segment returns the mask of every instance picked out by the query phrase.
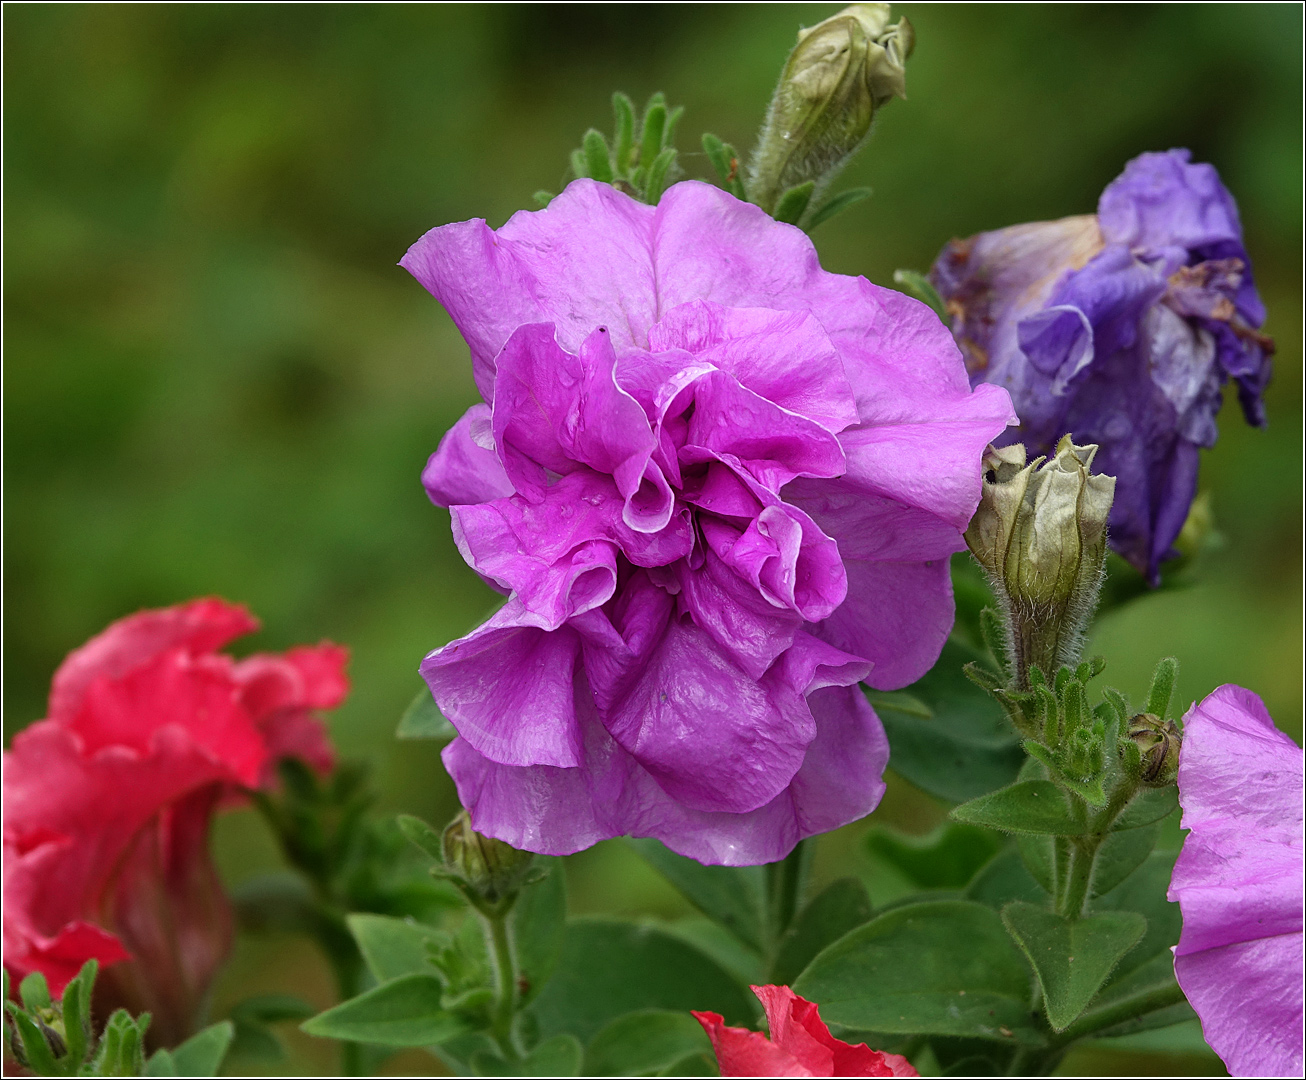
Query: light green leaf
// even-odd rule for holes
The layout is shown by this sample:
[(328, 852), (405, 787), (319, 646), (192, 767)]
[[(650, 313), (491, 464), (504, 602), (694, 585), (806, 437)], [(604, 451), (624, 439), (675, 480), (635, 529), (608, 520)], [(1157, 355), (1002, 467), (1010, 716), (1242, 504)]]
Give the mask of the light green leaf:
[(864, 885), (858, 878), (846, 877), (835, 881), (810, 900), (800, 912), (781, 942), (769, 981), (789, 986), (821, 950), (871, 918), (871, 902)]
[(766, 952), (766, 928), (764, 890), (764, 873), (761, 867), (706, 866), (669, 850), (658, 841), (650, 839), (627, 840), (638, 853), (664, 876), (699, 910), (728, 929), (746, 945), (758, 952)]
[(423, 687), (402, 715), (395, 735), (401, 739), (431, 739), (448, 742), (456, 737), (457, 733), (450, 721), (441, 713), (428, 688)]
[(231, 1021), (225, 1020), (207, 1027), (170, 1051), (175, 1072), (170, 1075), (193, 1077), (212, 1077), (217, 1075), (233, 1038), (234, 1026)]
[(1072, 816), (1063, 792), (1052, 781), (1034, 780), (1020, 782), (962, 804), (951, 811), (953, 820), (1013, 833), (1063, 835), (1079, 835), (1085, 827)]
[(537, 1017), (542, 1036), (568, 1031), (585, 1042), (611, 1020), (628, 1012), (652, 1008), (675, 1010), (703, 1009), (721, 1013), (730, 1024), (750, 1023), (755, 1013), (751, 995), (714, 960), (686, 942), (656, 927), (609, 919), (580, 918), (570, 921), (559, 966), (545, 991), (528, 1007)]
[(1054, 1029), (1061, 1032), (1079, 1016), (1097, 993), (1122, 957), (1139, 942), (1147, 927), (1146, 918), (1133, 912), (1100, 912), (1075, 921), (1029, 903), (1015, 901), (1002, 908), (1002, 921), (1032, 965), (1043, 991), (1045, 1011)]
[(872, 189), (868, 187), (857, 187), (845, 191), (829, 199), (814, 212), (805, 228), (808, 233), (812, 232), (816, 227), (838, 215), (857, 203), (869, 198), (872, 193)]
[(1031, 987), (1028, 967), (993, 909), (973, 901), (947, 900), (907, 904), (882, 914), (823, 950), (794, 983), (795, 993), (820, 1003), (822, 1020), (853, 1028), (898, 1034), (940, 1034), (1041, 1046), (1044, 1037), (1029, 1014)]
[(373, 977), (381, 983), (409, 974), (435, 974), (429, 960), (429, 944), (447, 945), (451, 942), (446, 933), (410, 920), (379, 915), (359, 913), (347, 916), (348, 926)]
[(797, 225), (809, 205), (815, 186), (815, 181), (809, 181), (785, 191), (779, 200), (773, 215), (776, 221)]
[[(965, 663), (983, 660), (982, 654), (952, 639), (945, 644), (938, 662), (921, 680), (906, 689), (906, 698), (870, 691), (868, 696), (887, 732), (891, 749), (890, 766), (902, 776), (924, 790), (949, 802), (962, 802), (1013, 782), (1025, 758), (1016, 734), (997, 702), (967, 678), (962, 670)], [(919, 715), (922, 705), (929, 716)]]
[(585, 1052), (584, 1073), (591, 1076), (643, 1076), (659, 1074), (684, 1059), (700, 1053), (711, 1053), (711, 1044), (701, 1026), (687, 1011), (644, 1010), (622, 1016), (608, 1024), (594, 1036)]
[(1145, 789), (1137, 795), (1117, 818), (1112, 826), (1112, 831), (1123, 831), (1142, 827), (1164, 819), (1178, 807), (1178, 791), (1175, 784), (1160, 788)]
[(534, 866), (548, 875), (523, 889), (509, 915), (519, 975), (523, 983), (522, 1004), (530, 1001), (551, 978), (560, 957), (566, 934), (566, 900), (565, 875), (562, 860), (537, 856)]
[(888, 862), (916, 885), (923, 888), (964, 888), (973, 877), (1004, 845), (1003, 839), (989, 830), (954, 822), (946, 822), (927, 835), (918, 837), (905, 836), (883, 826), (876, 826), (868, 833), (866, 841), (871, 853)]
[(441, 1003), (443, 984), (436, 975), (414, 974), (395, 979), (336, 1006), (305, 1022), (300, 1028), (313, 1036), (393, 1046), (424, 1046), (436, 1044), (468, 1030), (467, 1024), (460, 1018), (445, 1011)]
[(937, 290), (927, 276), (917, 271), (905, 269), (899, 269), (894, 272), (893, 281), (911, 296), (927, 304), (946, 326), (949, 321), (944, 303)]

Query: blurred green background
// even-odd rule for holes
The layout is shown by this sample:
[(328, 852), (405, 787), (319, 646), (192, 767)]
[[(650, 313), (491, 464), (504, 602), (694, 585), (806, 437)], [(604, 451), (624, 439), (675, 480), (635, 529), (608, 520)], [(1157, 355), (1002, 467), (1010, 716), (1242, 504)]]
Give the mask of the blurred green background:
[[(385, 812), (402, 808), (440, 822), (453, 812), (453, 793), (433, 747), (392, 740), (396, 719), (417, 690), (419, 658), (479, 622), (496, 600), (456, 555), (446, 513), (428, 504), (417, 477), (444, 430), (476, 399), (465, 347), (440, 307), (394, 263), (428, 227), (482, 215), (494, 225), (565, 182), (567, 155), (587, 126), (608, 127), (613, 88), (641, 99), (658, 88), (687, 109), (678, 137), (689, 176), (709, 174), (697, 140), (703, 129), (748, 148), (795, 30), (837, 11), (837, 5), (6, 6), (4, 13), (4, 720), (6, 737), (43, 713), (50, 675), (66, 652), (127, 612), (212, 592), (250, 605), (266, 628), (245, 646), (268, 650), (325, 637), (351, 646), (354, 692), (331, 723), (342, 752), (373, 762)], [(1267, 432), (1246, 429), (1232, 400), (1202, 470), (1224, 545), (1204, 556), (1192, 587), (1141, 599), (1101, 620), (1092, 647), (1109, 658), (1107, 680), (1139, 695), (1159, 654), (1177, 654), (1184, 703), (1230, 680), (1257, 690), (1286, 731), (1301, 736), (1302, 9), (1297, 6), (904, 6), (919, 41), (908, 68), (909, 99), (885, 109), (868, 150), (835, 186), (871, 185), (875, 196), (814, 235), (826, 267), (890, 285), (895, 267), (926, 268), (948, 238), (1022, 221), (1093, 211), (1098, 193), (1138, 151), (1184, 146), (1216, 166), (1238, 201), (1277, 352)], [(573, 908), (680, 916), (684, 905), (617, 844), (570, 861)], [(242, 939), (215, 1006), (250, 988), (295, 991), (328, 1003), (328, 976), (305, 944)], [(276, 861), (258, 822), (239, 812), (219, 823), (219, 861), (233, 882)], [(822, 843), (817, 876), (858, 869), (879, 898), (899, 887), (864, 855), (853, 828)], [(941, 817), (934, 801), (896, 780), (876, 819), (923, 832)], [(1132, 1056), (1126, 1071), (1219, 1070), (1211, 1057)], [(288, 1069), (329, 1068), (330, 1052), (297, 1035)], [(1067, 1068), (1117, 1070), (1121, 1057), (1084, 1051)], [(431, 1068), (421, 1055), (392, 1061), (393, 1070)]]

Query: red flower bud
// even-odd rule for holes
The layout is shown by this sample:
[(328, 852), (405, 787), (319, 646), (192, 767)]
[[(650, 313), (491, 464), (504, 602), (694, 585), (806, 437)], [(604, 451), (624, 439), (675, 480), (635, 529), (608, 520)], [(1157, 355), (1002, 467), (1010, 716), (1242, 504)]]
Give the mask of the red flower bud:
[(722, 1076), (831, 1077), (912, 1077), (920, 1075), (903, 1056), (871, 1049), (864, 1044), (852, 1045), (834, 1038), (819, 1016), (817, 1006), (796, 995), (788, 986), (752, 986), (766, 1012), (772, 1038), (747, 1029), (725, 1026), (721, 1015), (708, 1012), (693, 1012), (713, 1043)]

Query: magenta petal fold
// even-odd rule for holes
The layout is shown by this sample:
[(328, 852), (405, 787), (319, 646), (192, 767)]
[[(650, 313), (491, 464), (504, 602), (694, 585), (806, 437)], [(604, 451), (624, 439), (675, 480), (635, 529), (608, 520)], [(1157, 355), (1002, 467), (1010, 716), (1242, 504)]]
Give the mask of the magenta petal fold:
[(1303, 1071), (1303, 751), (1276, 727), (1259, 696), (1240, 687), (1225, 684), (1186, 714), (1178, 775), (1183, 827), (1190, 830), (1173, 872), (1169, 898), (1182, 906), (1183, 931), (1175, 953), (1176, 977), (1201, 1019), (1205, 1038), (1235, 1076), (1296, 1076)]
[(703, 862), (747, 864), (781, 859), (800, 839), (864, 816), (881, 798), (888, 744), (858, 682), (892, 690), (916, 680), (935, 661), (954, 618), (947, 564), (979, 499), (981, 454), (1015, 417), (1005, 390), (970, 384), (953, 338), (926, 306), (861, 279), (824, 272), (806, 235), (713, 187), (693, 182), (675, 185), (651, 208), (606, 185), (580, 179), (542, 211), (518, 214), (496, 232), (479, 220), (433, 229), (401, 261), (446, 308), (467, 340), (482, 397), (443, 440), (421, 477), (433, 502), (450, 508), (455, 541), (469, 565), (510, 599), (483, 627), (427, 656), (421, 668), (438, 704), (460, 733), (444, 758), (479, 831), (530, 850), (562, 855), (621, 834), (653, 837)]

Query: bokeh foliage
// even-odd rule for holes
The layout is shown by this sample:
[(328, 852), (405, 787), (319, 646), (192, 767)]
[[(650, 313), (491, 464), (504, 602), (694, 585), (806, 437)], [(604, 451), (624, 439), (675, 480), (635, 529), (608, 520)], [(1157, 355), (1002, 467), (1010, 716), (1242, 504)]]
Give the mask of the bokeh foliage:
[[(123, 613), (213, 592), (248, 604), (266, 623), (251, 647), (274, 649), (326, 637), (351, 645), (354, 691), (332, 724), (342, 751), (373, 763), (387, 808), (447, 819), (454, 796), (431, 747), (390, 737), (416, 687), (419, 657), (475, 625), (495, 601), (456, 554), (445, 513), (428, 505), (417, 479), (427, 454), (475, 396), (464, 346), (441, 309), (394, 262), (426, 228), (479, 215), (496, 225), (565, 181), (567, 154), (586, 127), (605, 124), (613, 88), (642, 100), (658, 88), (687, 108), (679, 143), (692, 150), (702, 129), (748, 147), (795, 29), (834, 12), (836, 5), (473, 5), (318, 6), (46, 5), (4, 10), (4, 711), (6, 736), (42, 714), (50, 675), (64, 654)], [(1139, 695), (1162, 652), (1179, 656), (1184, 704), (1229, 680), (1257, 689), (1283, 728), (1301, 738), (1301, 9), (1292, 5), (902, 6), (919, 31), (905, 101), (885, 110), (867, 151), (835, 186), (871, 185), (875, 195), (814, 235), (826, 267), (890, 285), (895, 267), (926, 268), (946, 239), (1010, 223), (1091, 211), (1100, 190), (1136, 152), (1182, 145), (1216, 165), (1238, 200), (1278, 351), (1266, 432), (1245, 428), (1232, 401), (1201, 472), (1224, 544), (1203, 556), (1190, 587), (1137, 600), (1102, 620), (1091, 647), (1109, 658), (1107, 680)], [(609, 847), (570, 864), (573, 906), (583, 911), (683, 911), (632, 854)], [(241, 944), (230, 976), (283, 990), (287, 979), (328, 980), (296, 946)], [(222, 866), (233, 881), (274, 861), (271, 844), (249, 815), (231, 815), (220, 832)], [(875, 819), (923, 832), (940, 818), (931, 800), (898, 782)], [(818, 854), (817, 877), (857, 858), (876, 899), (890, 889), (857, 845), (834, 837)], [(683, 153), (690, 176), (711, 175), (706, 159)]]

